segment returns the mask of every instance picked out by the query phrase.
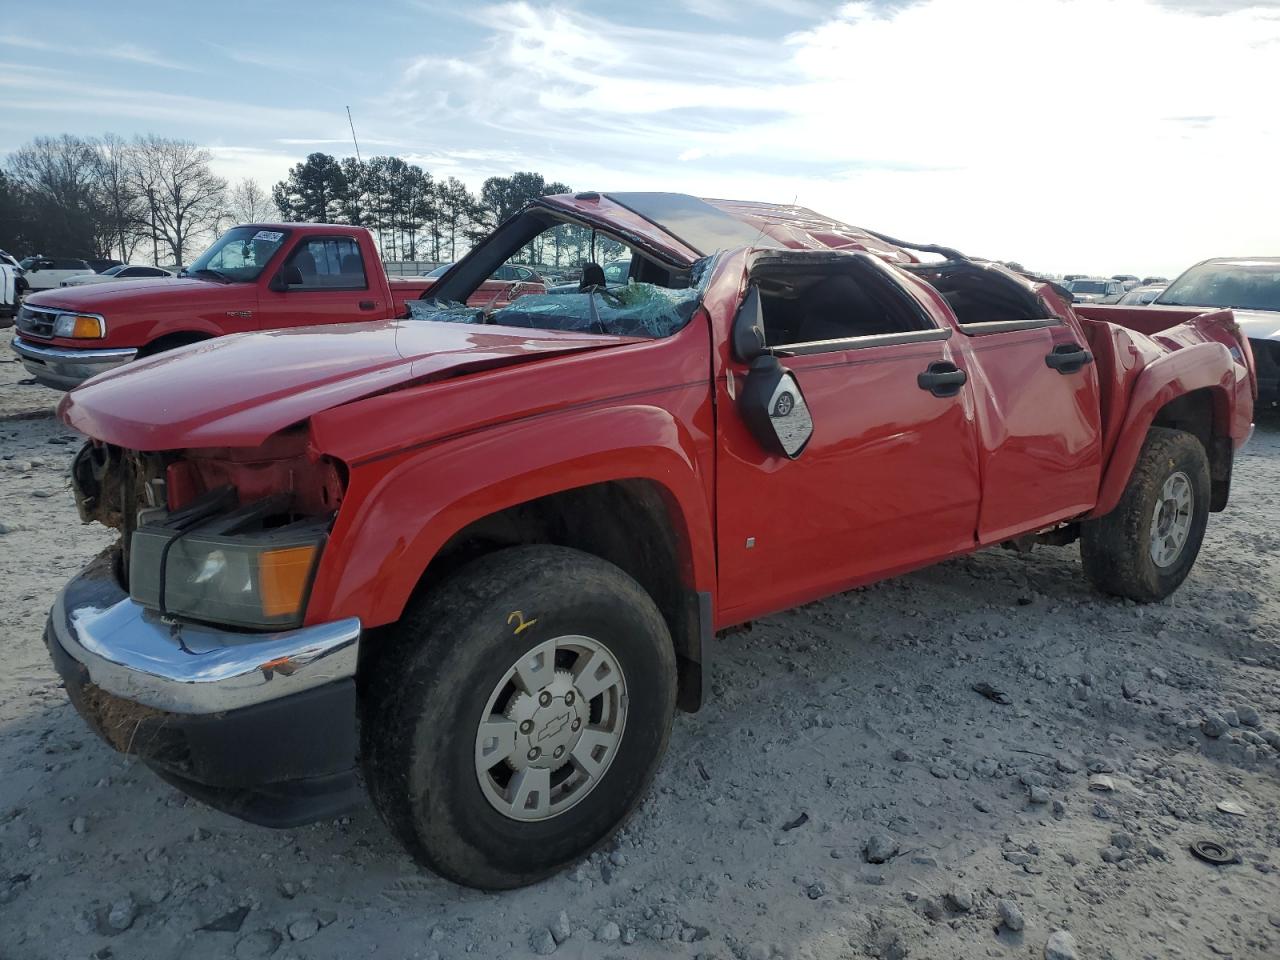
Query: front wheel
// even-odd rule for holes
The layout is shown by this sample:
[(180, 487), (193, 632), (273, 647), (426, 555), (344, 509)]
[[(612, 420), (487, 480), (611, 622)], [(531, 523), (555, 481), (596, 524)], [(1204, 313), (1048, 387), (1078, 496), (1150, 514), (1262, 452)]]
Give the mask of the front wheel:
[(507, 549), (475, 560), (433, 590), (400, 621), (393, 651), (373, 663), (364, 691), (363, 762), (370, 793), (383, 819), (415, 859), (453, 881), (485, 889), (504, 889), (534, 882), (574, 862), (607, 840), (642, 799), (666, 747), (675, 706), (676, 666), (669, 630), (652, 600), (632, 578), (601, 559), (567, 548), (536, 546)]
[(1083, 523), (1081, 530), (1081, 554), (1086, 575), (1101, 591), (1141, 602), (1155, 602), (1172, 594), (1188, 575), (1198, 554), (1207, 524), (1210, 495), (1210, 474), (1204, 447), (1194, 435), (1178, 430), (1153, 426), (1148, 435), (1118, 507), (1105, 516)]

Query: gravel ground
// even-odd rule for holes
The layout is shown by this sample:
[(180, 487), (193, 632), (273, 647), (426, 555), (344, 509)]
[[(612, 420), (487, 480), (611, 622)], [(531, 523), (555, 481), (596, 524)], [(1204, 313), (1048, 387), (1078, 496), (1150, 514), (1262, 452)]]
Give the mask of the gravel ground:
[[(530, 889), (495, 896), (457, 888), (416, 868), (389, 839), (369, 806), (341, 819), (283, 833), (254, 827), (204, 808), (98, 742), (72, 711), (45, 654), (40, 633), (53, 592), (111, 536), (76, 519), (65, 473), (78, 442), (51, 416), (57, 394), (22, 382), (0, 332), (0, 637), (0, 958), (422, 958), (562, 956), (570, 958), (1020, 958), (1277, 957), (1280, 947), (1280, 421), (1265, 422), (1237, 467), (1232, 506), (1212, 519), (1200, 561), (1184, 587), (1166, 603), (1144, 607), (1099, 597), (1084, 584), (1076, 548), (1038, 548), (1030, 557), (994, 550), (811, 605), (719, 638), (712, 652), (714, 699), (697, 716), (680, 715), (656, 787), (614, 846), (569, 872)], [(1217, 868), (1193, 859), (1187, 846), (1201, 837), (1231, 845), (1241, 862)], [(979, 682), (1009, 694), (1004, 706), (972, 691)]]

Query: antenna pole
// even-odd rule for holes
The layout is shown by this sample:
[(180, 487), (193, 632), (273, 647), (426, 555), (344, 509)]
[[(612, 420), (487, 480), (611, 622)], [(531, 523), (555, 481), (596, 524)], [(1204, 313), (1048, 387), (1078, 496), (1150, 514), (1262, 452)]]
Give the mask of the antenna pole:
[(362, 164), (362, 160), (355, 131), (351, 113), (349, 105), (346, 110), (353, 139), (353, 143), (357, 156), (358, 162)]

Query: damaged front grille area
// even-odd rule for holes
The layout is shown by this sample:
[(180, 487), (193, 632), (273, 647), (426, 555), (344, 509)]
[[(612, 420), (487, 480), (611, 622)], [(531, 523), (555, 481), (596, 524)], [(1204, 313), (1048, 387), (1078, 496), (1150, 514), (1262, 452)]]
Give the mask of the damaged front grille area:
[(128, 451), (117, 446), (87, 441), (73, 460), (71, 471), (74, 497), (79, 515), (83, 523), (99, 522), (108, 527), (121, 530), (123, 585), (127, 588), (127, 581), (132, 534), (137, 525), (138, 510), (142, 506), (156, 507), (163, 504), (157, 502), (158, 492), (163, 490), (163, 479), (169, 458), (159, 454), (147, 454)]

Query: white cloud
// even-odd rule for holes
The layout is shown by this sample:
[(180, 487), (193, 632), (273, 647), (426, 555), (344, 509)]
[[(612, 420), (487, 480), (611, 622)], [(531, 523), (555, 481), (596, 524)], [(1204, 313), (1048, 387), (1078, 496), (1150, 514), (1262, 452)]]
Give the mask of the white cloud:
[(805, 31), (770, 40), (626, 26), (570, 7), (536, 8), (521, 2), (476, 11), (473, 21), (492, 32), (483, 51), (462, 61), (418, 61), (401, 79), (398, 107), (433, 105), (439, 131), (461, 123), (497, 138), (524, 137), (528, 166), (582, 187), (633, 187), (639, 184), (694, 191), (698, 184), (763, 199), (790, 200), (895, 234), (942, 241), (982, 254), (1015, 258), (1044, 268), (1168, 273), (1199, 257), (1224, 252), (1269, 252), (1280, 246), (1280, 192), (1271, 188), (1280, 139), (1274, 96), (1280, 84), (1280, 18), (1265, 9), (1240, 9), (1208, 17), (1143, 0), (923, 0), (899, 7), (852, 2)]
[(0, 44), (33, 51), (63, 55), (77, 59), (90, 58), (102, 58), (183, 71), (192, 71), (194, 67), (168, 59), (155, 52), (132, 43), (121, 43), (103, 47), (90, 45), (85, 47), (62, 45), (29, 37), (15, 36), (0, 37)]

